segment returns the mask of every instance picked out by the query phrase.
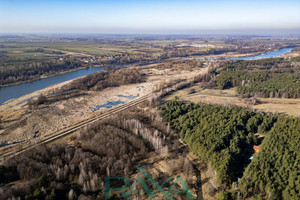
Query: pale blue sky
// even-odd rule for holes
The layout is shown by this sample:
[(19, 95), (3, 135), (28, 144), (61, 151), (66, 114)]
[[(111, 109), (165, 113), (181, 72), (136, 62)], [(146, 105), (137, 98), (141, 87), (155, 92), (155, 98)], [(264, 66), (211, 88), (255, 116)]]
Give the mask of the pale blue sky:
[(139, 1), (135, 0), (55, 0), (0, 0), (0, 32), (5, 33), (39, 32), (77, 33), (183, 33), (228, 32), (243, 32), (247, 33), (280, 31), (283, 32), (296, 32), (300, 33), (300, 0), (290, 0), (281, 1), (275, 0), (211, 0), (207, 1), (185, 0), (143, 0)]

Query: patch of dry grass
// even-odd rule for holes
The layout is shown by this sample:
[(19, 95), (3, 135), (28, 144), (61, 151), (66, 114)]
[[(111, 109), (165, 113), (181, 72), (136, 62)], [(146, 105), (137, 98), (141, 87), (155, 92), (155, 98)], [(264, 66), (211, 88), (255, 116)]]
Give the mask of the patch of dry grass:
[(252, 107), (255, 109), (262, 110), (266, 112), (279, 113), (281, 113), (293, 116), (298, 117), (300, 116), (300, 99), (291, 99), (271, 98), (258, 98), (259, 101), (261, 101), (261, 103)]
[(25, 110), (17, 110), (10, 108), (12, 109), (9, 109), (1, 111), (0, 110), (0, 114), (2, 122), (7, 122), (16, 120), (21, 118), (26, 112)]
[(164, 100), (172, 100), (176, 95), (182, 100), (195, 103), (204, 102), (204, 103), (224, 105), (234, 105), (238, 106), (247, 107), (251, 109), (277, 114), (284, 114), (292, 116), (299, 117), (300, 115), (300, 99), (295, 99), (273, 98), (257, 98), (259, 104), (255, 105), (251, 105), (251, 100), (246, 98), (241, 98), (235, 91), (235, 87), (227, 90), (209, 89), (205, 89), (201, 88), (200, 84), (195, 84), (197, 85), (190, 87), (195, 89), (195, 93), (189, 94), (190, 88), (186, 88), (173, 93), (165, 98)]

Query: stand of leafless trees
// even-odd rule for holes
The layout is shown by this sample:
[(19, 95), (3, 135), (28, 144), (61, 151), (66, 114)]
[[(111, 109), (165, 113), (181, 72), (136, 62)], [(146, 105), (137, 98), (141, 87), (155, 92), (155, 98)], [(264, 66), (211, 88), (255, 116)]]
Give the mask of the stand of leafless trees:
[[(104, 192), (104, 177), (111, 176), (120, 177), (129, 176), (139, 160), (143, 159), (147, 156), (149, 152), (167, 153), (169, 149), (170, 139), (174, 133), (170, 130), (170, 126), (166, 125), (159, 113), (152, 111), (144, 111), (140, 110), (138, 114), (125, 112), (102, 121), (93, 123), (83, 128), (71, 137), (72, 145), (63, 143), (59, 144), (55, 144), (50, 147), (44, 146), (40, 146), (17, 157), (7, 162), (4, 166), (0, 166), (0, 199), (71, 199), (75, 199), (85, 196), (94, 199), (99, 198), (103, 198)], [(8, 183), (18, 180), (18, 184), (11, 188)], [(113, 186), (118, 187), (119, 183), (115, 182)]]
[(73, 80), (72, 82), (66, 85), (61, 88), (55, 90), (50, 94), (46, 96), (41, 94), (38, 98), (31, 99), (26, 103), (31, 109), (36, 107), (41, 104), (48, 104), (59, 101), (64, 100), (75, 97), (86, 95), (86, 91), (91, 90), (98, 91), (104, 89), (108, 87), (115, 87), (128, 84), (137, 83), (144, 81), (145, 75), (140, 73), (137, 69), (126, 68), (124, 69), (115, 69), (98, 72), (88, 75), (84, 77)]

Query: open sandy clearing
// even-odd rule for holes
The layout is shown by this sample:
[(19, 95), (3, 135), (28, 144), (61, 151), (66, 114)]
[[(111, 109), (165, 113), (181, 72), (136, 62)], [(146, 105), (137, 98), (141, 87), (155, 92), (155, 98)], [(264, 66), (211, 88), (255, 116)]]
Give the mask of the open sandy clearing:
[(107, 108), (101, 106), (108, 104), (115, 106), (119, 104), (129, 102), (132, 98), (136, 98), (151, 93), (156, 86), (162, 81), (170, 80), (180, 78), (190, 78), (206, 70), (200, 69), (193, 71), (182, 71), (180, 72), (168, 69), (156, 70), (151, 67), (144, 67), (143, 72), (149, 75), (146, 82), (115, 87), (107, 88), (101, 91), (88, 91), (86, 95), (72, 98), (45, 105), (41, 105), (36, 109), (32, 110), (28, 108), (27, 104), (24, 100), (43, 94), (48, 94), (54, 89), (59, 88), (64, 85), (70, 83), (70, 81), (64, 82), (24, 96), (13, 100), (1, 106), (0, 113), (2, 120), (0, 134), (0, 144), (11, 144), (15, 142), (30, 141), (34, 141), (44, 136), (55, 132), (73, 124), (91, 117), (97, 113), (106, 110)]
[[(234, 105), (238, 106), (247, 107), (254, 110), (259, 110), (276, 114), (285, 114), (293, 116), (298, 117), (300, 116), (300, 99), (294, 99), (272, 98), (256, 98), (259, 103), (253, 106), (251, 99), (246, 98), (242, 98), (236, 93), (234, 88), (226, 90), (209, 89), (205, 89), (201, 88), (200, 84), (195, 85), (195, 86), (178, 91), (172, 94), (165, 98), (165, 100), (171, 100), (176, 96), (180, 97), (180, 99), (191, 102), (196, 103), (202, 102), (223, 105)], [(192, 87), (195, 91), (195, 93), (190, 93)]]

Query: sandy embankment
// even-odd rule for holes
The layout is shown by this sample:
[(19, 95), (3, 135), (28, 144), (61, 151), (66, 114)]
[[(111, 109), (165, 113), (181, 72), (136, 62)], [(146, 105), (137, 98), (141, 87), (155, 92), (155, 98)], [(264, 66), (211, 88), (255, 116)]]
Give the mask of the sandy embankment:
[[(264, 52), (248, 53), (246, 53), (242, 54), (234, 52), (227, 52), (225, 53), (224, 53), (216, 55), (210, 55), (194, 56), (188, 57), (185, 59), (189, 60), (194, 59), (218, 59), (216, 60), (221, 59), (230, 58), (241, 57), (256, 56)], [(177, 57), (176, 59), (178, 59)], [(204, 61), (206, 60), (202, 60)]]
[[(53, 133), (66, 127), (90, 117), (95, 114), (90, 107), (95, 107), (97, 105), (103, 105), (110, 101), (122, 101), (127, 102), (131, 100), (126, 96), (142, 96), (151, 93), (155, 85), (163, 80), (172, 79), (180, 77), (188, 78), (200, 73), (203, 69), (192, 71), (180, 71), (180, 72), (168, 69), (157, 70), (152, 66), (142, 68), (148, 76), (147, 81), (143, 83), (126, 85), (118, 87), (107, 88), (101, 91), (89, 91), (87, 95), (68, 99), (46, 105), (41, 105), (36, 109), (30, 110), (24, 100), (43, 94), (48, 94), (51, 90), (59, 88), (66, 84), (70, 83), (72, 81), (66, 81), (32, 93), (23, 96), (17, 99), (11, 100), (0, 107), (0, 115), (2, 119), (0, 134), (0, 145), (4, 142), (10, 143), (24, 141), (34, 141), (49, 134)], [(107, 109), (101, 107), (100, 111)]]
[[(211, 55), (195, 56), (187, 57), (186, 59), (219, 59), (230, 58), (243, 57), (256, 56), (261, 54), (265, 52), (261, 52), (245, 53), (228, 52), (217, 55)], [(292, 51), (277, 57), (282, 57), (286, 59), (295, 57), (300, 56), (300, 52), (298, 51)]]
[[(52, 85), (46, 88), (39, 90), (36, 91), (22, 96), (18, 98), (10, 100), (1, 105), (0, 106), (0, 112), (6, 110), (10, 108), (16, 109), (20, 109), (21, 108), (26, 104), (26, 100), (27, 100), (34, 97), (38, 96), (41, 94), (45, 94), (54, 89), (60, 88), (61, 87), (71, 82), (73, 80), (68, 80), (70, 81), (67, 81)], [(21, 103), (22, 102), (24, 103)]]
[[(0, 132), (0, 145), (4, 142), (10, 143), (14, 142), (18, 142), (31, 139), (35, 136), (39, 136), (49, 134), (72, 124), (90, 117), (94, 113), (89, 107), (95, 107), (95, 105), (101, 105), (105, 104), (109, 101), (122, 101), (127, 102), (131, 100), (127, 98), (127, 96), (141, 96), (150, 93), (152, 90), (152, 83), (147, 83), (127, 85), (113, 88), (108, 88), (99, 92), (88, 92), (88, 95), (78, 97), (53, 103), (49, 105), (41, 105), (38, 109), (30, 110), (27, 105), (26, 100), (24, 103), (23, 101), (41, 94), (47, 94), (52, 90), (60, 87), (66, 84), (70, 83), (70, 80), (62, 83), (31, 93), (10, 101), (1, 106), (0, 111), (0, 115), (2, 118), (3, 123), (1, 124), (3, 128)], [(125, 97), (119, 97), (115, 95), (122, 95)]]

